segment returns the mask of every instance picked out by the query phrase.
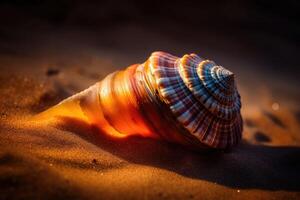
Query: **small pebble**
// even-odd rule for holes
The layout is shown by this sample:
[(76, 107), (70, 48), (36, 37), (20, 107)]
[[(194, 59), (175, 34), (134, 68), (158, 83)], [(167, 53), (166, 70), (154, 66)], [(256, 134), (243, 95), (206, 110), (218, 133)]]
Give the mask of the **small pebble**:
[(274, 102), (271, 107), (273, 107), (271, 108), (275, 111), (279, 110), (279, 104), (276, 102)]

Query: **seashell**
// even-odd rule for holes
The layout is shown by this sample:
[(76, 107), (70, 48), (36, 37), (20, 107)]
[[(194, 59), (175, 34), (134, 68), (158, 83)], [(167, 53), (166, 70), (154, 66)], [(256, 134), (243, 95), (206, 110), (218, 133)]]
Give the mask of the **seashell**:
[(177, 143), (194, 148), (212, 148), (223, 149), (235, 146), (241, 139), (243, 124), (240, 112), (241, 106), (240, 97), (234, 79), (233, 73), (209, 60), (204, 60), (195, 54), (185, 55), (180, 58), (164, 52), (155, 52), (142, 64), (132, 65), (121, 71), (114, 72), (88, 89), (65, 100), (39, 115), (39, 118), (49, 118), (49, 116), (70, 115), (83, 119), (91, 124), (97, 125), (104, 133), (119, 137), (126, 137), (132, 135), (137, 135), (165, 140), (170, 142)]

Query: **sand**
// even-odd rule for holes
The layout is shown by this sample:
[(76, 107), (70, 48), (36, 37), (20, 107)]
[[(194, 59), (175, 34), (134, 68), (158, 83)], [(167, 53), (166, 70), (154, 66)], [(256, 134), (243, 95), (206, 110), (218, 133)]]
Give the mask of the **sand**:
[[(0, 199), (209, 199), (300, 199), (300, 123), (299, 92), (293, 75), (280, 77), (277, 73), (270, 73), (272, 67), (259, 63), (245, 52), (239, 53), (239, 45), (218, 44), (219, 50), (209, 50), (209, 36), (206, 43), (179, 44), (149, 32), (140, 32), (127, 26), (124, 30), (116, 30), (115, 34), (120, 33), (131, 36), (131, 31), (149, 38), (156, 38), (152, 45), (148, 44), (148, 49), (141, 51), (143, 45), (136, 41), (124, 41), (113, 48), (119, 50), (102, 49), (97, 46), (86, 47), (90, 44), (78, 39), (73, 35), (69, 41), (65, 33), (45, 33), (50, 39), (41, 38), (30, 51), (34, 53), (1, 54), (0, 97)], [(133, 136), (125, 139), (110, 138), (100, 133), (93, 127), (72, 118), (65, 118), (59, 123), (44, 124), (30, 121), (31, 117), (52, 106), (67, 97), (86, 88), (101, 79), (107, 74), (130, 64), (143, 61), (152, 50), (173, 50), (177, 56), (183, 52), (201, 52), (205, 55), (214, 55), (211, 59), (215, 60), (236, 73), (239, 90), (242, 97), (244, 126), (243, 139), (236, 148), (225, 152), (195, 152), (178, 145)], [(127, 51), (128, 44), (137, 44)], [(223, 50), (230, 47), (236, 51)], [(71, 41), (78, 41), (70, 45), (66, 45)], [(199, 44), (204, 51), (199, 50)], [(48, 40), (50, 44), (43, 44)], [(52, 43), (54, 37), (56, 42)]]

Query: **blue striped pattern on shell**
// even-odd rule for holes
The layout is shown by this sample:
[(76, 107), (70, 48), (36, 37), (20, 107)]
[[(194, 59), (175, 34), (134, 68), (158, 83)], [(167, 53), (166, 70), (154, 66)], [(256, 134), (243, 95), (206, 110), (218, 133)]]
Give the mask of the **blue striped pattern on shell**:
[(226, 148), (235, 145), (241, 138), (242, 128), (242, 119), (240, 113), (241, 104), (239, 95), (234, 83), (233, 74), (229, 71), (221, 67), (210, 61), (204, 60), (195, 54), (186, 55), (181, 58), (176, 57), (167, 53), (161, 52), (154, 52), (148, 60), (151, 73), (154, 76), (158, 89), (163, 101), (167, 104), (179, 123), (193, 135), (206, 145), (217, 148)]
[(181, 74), (182, 79), (185, 83), (188, 88), (192, 91), (197, 100), (201, 102), (205, 107), (217, 116), (223, 119), (230, 119), (234, 117), (236, 112), (240, 110), (241, 105), (236, 88), (234, 84), (233, 78), (233, 74), (229, 71), (220, 66), (216, 66), (214, 62), (206, 60), (204, 61), (199, 60), (195, 55), (185, 55), (180, 61), (179, 69)]

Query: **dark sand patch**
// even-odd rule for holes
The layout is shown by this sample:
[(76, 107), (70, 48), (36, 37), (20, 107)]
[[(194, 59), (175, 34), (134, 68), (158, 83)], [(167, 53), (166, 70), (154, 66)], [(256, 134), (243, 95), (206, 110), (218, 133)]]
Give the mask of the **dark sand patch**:
[(244, 120), (245, 125), (252, 128), (252, 127), (256, 127), (256, 125), (254, 121), (250, 119), (247, 118), (245, 119)]
[(264, 111), (265, 116), (266, 116), (275, 124), (283, 128), (286, 128), (286, 126), (276, 115), (271, 113), (272, 112)]
[(266, 136), (268, 135), (262, 132), (258, 131), (254, 133), (255, 140), (257, 140), (259, 142), (270, 142), (271, 141), (270, 137)]

